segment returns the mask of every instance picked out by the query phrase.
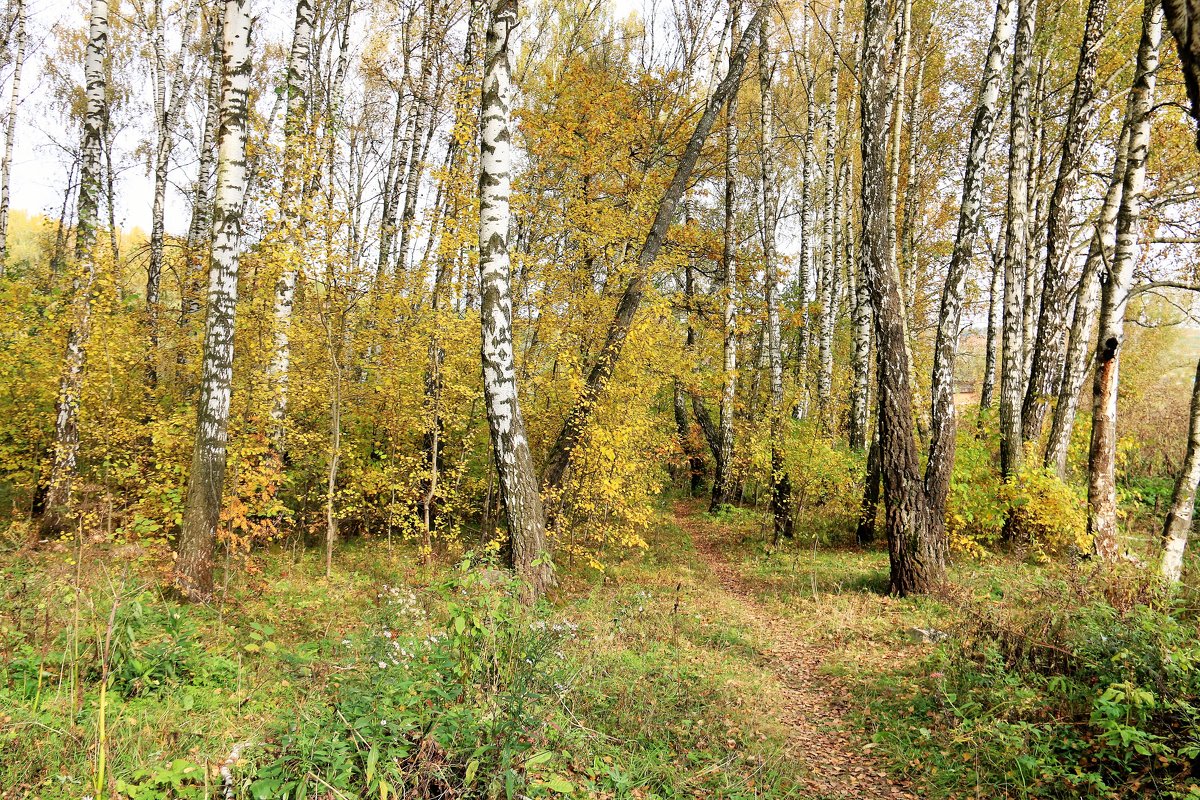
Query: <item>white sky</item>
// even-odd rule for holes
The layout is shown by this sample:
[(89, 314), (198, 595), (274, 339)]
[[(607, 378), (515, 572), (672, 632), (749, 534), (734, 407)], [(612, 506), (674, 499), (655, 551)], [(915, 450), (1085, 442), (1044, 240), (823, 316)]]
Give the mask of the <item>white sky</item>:
[[(68, 136), (54, 114), (50, 113), (50, 88), (44, 76), (45, 63), (54, 46), (49, 33), (57, 23), (81, 31), (86, 23), (87, 8), (81, 0), (26, 0), (28, 11), (28, 43), (15, 138), (11, 180), (13, 208), (57, 218), (67, 181), (67, 162), (59, 144)], [(150, 226), (152, 184), (143, 164), (135, 164), (121, 173), (117, 182), (116, 216), (118, 224), (125, 228), (140, 227), (147, 231)], [(294, 7), (293, 0), (251, 0), (253, 13), (259, 18), (259, 36), (284, 37), (289, 29)], [(186, 229), (186, 206), (177, 192), (171, 191), (166, 222), (169, 231), (179, 233)], [(608, 0), (616, 13), (622, 15), (650, 4), (656, 0)], [(7, 113), (10, 94), (10, 73), (9, 69), (0, 78), (0, 113)], [(116, 159), (127, 163), (136, 142), (118, 139)], [(174, 165), (172, 178), (185, 183), (190, 179), (185, 171), (193, 166), (185, 164), (183, 168)], [(150, 87), (147, 82), (141, 101), (148, 104)]]

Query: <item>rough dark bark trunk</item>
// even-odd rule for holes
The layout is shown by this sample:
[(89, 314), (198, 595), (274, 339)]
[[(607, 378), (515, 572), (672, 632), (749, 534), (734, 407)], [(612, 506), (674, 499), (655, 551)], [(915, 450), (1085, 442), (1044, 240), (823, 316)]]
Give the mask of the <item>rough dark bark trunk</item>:
[(880, 389), (880, 450), (891, 573), (890, 590), (901, 596), (928, 592), (945, 581), (945, 546), (941, 520), (933, 513), (919, 473), (919, 456), (914, 435), (912, 381), (906, 345), (903, 295), (888, 232), (888, 199), (882, 195), (892, 187), (888, 180), (887, 81), (885, 68), (887, 33), (884, 0), (867, 0), (864, 17), (863, 58), (860, 70), (862, 130), (862, 241), (867, 283), (875, 313)]

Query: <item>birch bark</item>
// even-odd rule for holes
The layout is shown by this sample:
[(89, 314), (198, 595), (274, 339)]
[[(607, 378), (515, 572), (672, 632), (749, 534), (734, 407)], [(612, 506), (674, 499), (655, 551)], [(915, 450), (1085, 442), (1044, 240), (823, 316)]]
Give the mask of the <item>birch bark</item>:
[(1118, 378), (1126, 310), (1131, 286), (1137, 245), (1136, 230), (1140, 217), (1150, 139), (1150, 113), (1153, 106), (1163, 22), (1162, 6), (1158, 0), (1146, 0), (1142, 20), (1143, 24), (1132, 90), (1129, 95), (1127, 116), (1130, 124), (1129, 151), (1117, 221), (1116, 243), (1111, 265), (1101, 276), (1102, 295), (1093, 389), (1093, 417), (1089, 461), (1089, 528), (1097, 555), (1104, 560), (1116, 560), (1119, 551), (1115, 470), (1116, 466)]
[(545, 535), (545, 518), (518, 397), (513, 346), (509, 245), (512, 154), (510, 109), (513, 96), (511, 38), (518, 16), (517, 0), (489, 0), (484, 79), (481, 101), (480, 198), (479, 240), (482, 336), (481, 354), (485, 400), (500, 488), (509, 523), (512, 566), (524, 585), (525, 600), (535, 600), (555, 583)]
[(226, 467), (227, 437), (234, 359), (234, 340), (242, 211), (247, 179), (246, 150), (251, 69), (251, 22), (249, 0), (225, 0), (223, 28), (223, 68), (214, 210), (214, 231), (210, 263), (207, 311), (195, 445), (176, 565), (176, 581), (182, 594), (190, 600), (203, 602), (211, 598), (213, 585), (213, 564)]
[(75, 248), (75, 269), (66, 352), (61, 374), (57, 401), (53, 459), (42, 518), (39, 522), (39, 534), (44, 538), (62, 533), (70, 523), (73, 484), (76, 471), (79, 447), (79, 411), (92, 319), (91, 295), (95, 278), (97, 240), (103, 173), (103, 145), (106, 133), (107, 109), (107, 75), (105, 66), (109, 45), (109, 0), (92, 0), (85, 60), (85, 113), (81, 146), (81, 165)]

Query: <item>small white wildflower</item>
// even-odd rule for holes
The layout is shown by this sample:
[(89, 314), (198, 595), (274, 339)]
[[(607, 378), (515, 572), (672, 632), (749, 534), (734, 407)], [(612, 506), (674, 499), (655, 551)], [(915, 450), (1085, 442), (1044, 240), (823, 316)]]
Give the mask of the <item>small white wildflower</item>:
[(381, 669), (385, 669), (387, 665), (385, 662), (381, 661), (379, 662), (378, 663), (378, 667)]

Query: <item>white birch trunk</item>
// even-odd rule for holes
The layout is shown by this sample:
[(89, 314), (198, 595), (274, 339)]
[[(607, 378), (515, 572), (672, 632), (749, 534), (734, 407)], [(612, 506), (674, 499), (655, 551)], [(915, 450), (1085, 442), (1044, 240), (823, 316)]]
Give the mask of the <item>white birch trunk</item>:
[(209, 275), (208, 299), (196, 437), (176, 567), (176, 581), (182, 593), (193, 601), (207, 601), (212, 595), (214, 553), (224, 485), (228, 425), (234, 361), (234, 340), (238, 285), (239, 245), (247, 177), (246, 151), (251, 64), (249, 0), (225, 0), (223, 30), (223, 72), (214, 211), (214, 230)]
[(1170, 584), (1178, 583), (1181, 578), (1184, 554), (1192, 525), (1198, 483), (1200, 483), (1200, 362), (1198, 362), (1191, 403), (1189, 433), (1184, 462), (1175, 484), (1171, 505), (1164, 526), (1164, 550), (1161, 563), (1161, 575)]
[(1089, 528), (1097, 555), (1104, 560), (1116, 560), (1119, 548), (1116, 488), (1117, 404), (1121, 348), (1124, 338), (1125, 315), (1131, 286), (1137, 245), (1137, 228), (1140, 217), (1150, 139), (1150, 111), (1153, 106), (1163, 23), (1162, 7), (1158, 0), (1146, 0), (1133, 87), (1129, 95), (1127, 116), (1130, 122), (1129, 153), (1117, 223), (1116, 243), (1111, 265), (1102, 279), (1102, 294), (1093, 396), (1093, 419), (1089, 463)]
[(81, 168), (77, 215), (75, 272), (66, 353), (61, 374), (57, 401), (53, 460), (43, 515), (39, 525), (40, 536), (46, 537), (61, 533), (70, 522), (73, 483), (76, 470), (79, 446), (78, 414), (91, 326), (91, 295), (95, 277), (97, 236), (103, 169), (103, 151), (107, 114), (107, 82), (105, 65), (108, 49), (109, 25), (109, 0), (93, 0), (90, 9), (89, 31), (85, 59), (85, 95), (86, 105), (81, 148)]
[(993, 29), (985, 61), (978, 100), (969, 140), (957, 231), (942, 297), (935, 348), (931, 390), (931, 438), (926, 485), (932, 489), (931, 501), (939, 514), (945, 503), (955, 454), (956, 414), (954, 402), (956, 362), (966, 279), (973, 256), (982, 205), (986, 162), (998, 114), (998, 103), (1006, 52), (1012, 37), (1012, 20), (1013, 0), (998, 0)]
[(1102, 265), (1110, 260), (1115, 244), (1116, 219), (1120, 204), (1129, 151), (1130, 120), (1126, 119), (1117, 146), (1114, 166), (1091, 240), (1087, 257), (1076, 294), (1074, 314), (1068, 344), (1058, 402), (1053, 415), (1044, 464), (1062, 478), (1066, 476), (1067, 458), (1082, 390), (1088, 371), (1092, 330), (1096, 315), (1099, 292), (1099, 277)]
[(764, 14), (761, 28), (759, 53), (760, 107), (760, 129), (762, 141), (760, 185), (763, 220), (763, 246), (765, 297), (767, 308), (767, 351), (770, 386), (769, 418), (771, 442), (771, 465), (772, 507), (775, 540), (791, 535), (791, 489), (783, 458), (784, 398), (778, 266), (776, 249), (778, 198), (775, 160), (773, 79), (776, 68), (770, 45), (770, 18)]
[(5, 125), (5, 133), (3, 157), (0, 161), (0, 277), (5, 273), (8, 253), (7, 240), (10, 200), (10, 175), (17, 114), (20, 101), (21, 81), (25, 57), (26, 41), (26, 15), (25, 0), (15, 0), (16, 50), (10, 90), (10, 103)]
[(837, 306), (834, 279), (838, 272), (835, 255), (836, 233), (838, 229), (836, 171), (835, 159), (838, 124), (840, 65), (840, 37), (845, 15), (845, 0), (839, 0), (833, 12), (832, 43), (829, 95), (826, 117), (825, 190), (825, 214), (823, 236), (822, 269), (824, 278), (821, 284), (819, 345), (818, 350), (819, 369), (817, 387), (819, 416), (822, 429), (827, 435), (832, 433), (834, 423), (831, 397), (832, 389), (833, 359), (832, 348)]
[(517, 0), (488, 0), (490, 12), (487, 29), (481, 122), (479, 234), (483, 384), (494, 455), (509, 524), (513, 568), (525, 586), (526, 599), (535, 600), (555, 583), (545, 535), (543, 508), (519, 402), (514, 360), (509, 245), (512, 154), (510, 112), (514, 89), (511, 76), (513, 43), (509, 41), (518, 16)]
[(1023, 304), (1028, 238), (1029, 119), (1030, 74), (1035, 18), (1037, 14), (1037, 0), (1017, 0), (1017, 24), (1012, 72), (1007, 222), (1005, 242), (1004, 321), (1003, 326), (1000, 404), (1001, 470), (1005, 476), (1015, 475), (1020, 469), (1023, 456), (1020, 414), (1024, 387)]
[(310, 63), (314, 18), (313, 0), (296, 0), (294, 31), (288, 66), (286, 115), (284, 125), (284, 165), (280, 199), (280, 207), (285, 249), (282, 272), (276, 284), (273, 310), (274, 336), (271, 364), (268, 369), (268, 381), (276, 395), (271, 413), (273, 445), (279, 453), (283, 453), (289, 393), (290, 349), (290, 327), (302, 246), (302, 212), (307, 175), (308, 101), (311, 68)]

